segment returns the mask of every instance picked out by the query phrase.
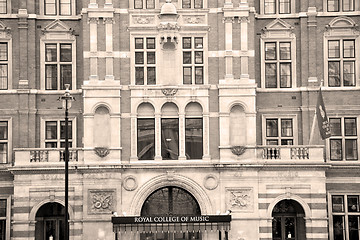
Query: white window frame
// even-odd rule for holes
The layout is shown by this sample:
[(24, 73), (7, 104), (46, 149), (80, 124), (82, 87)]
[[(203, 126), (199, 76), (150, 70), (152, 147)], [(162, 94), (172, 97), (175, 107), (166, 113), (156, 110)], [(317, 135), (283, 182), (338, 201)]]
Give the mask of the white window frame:
[[(350, 115), (342, 116), (335, 116), (329, 115), (328, 118), (340, 118), (341, 120), (341, 136), (331, 136), (330, 138), (326, 139), (326, 156), (328, 156), (328, 158), (332, 163), (341, 162), (359, 162), (360, 158), (360, 152), (359, 150), (360, 146), (360, 142), (359, 135), (360, 137), (359, 120), (360, 120), (358, 116), (348, 116)], [(357, 160), (346, 160), (345, 149), (345, 139), (356, 139), (357, 141)], [(339, 160), (331, 160), (331, 156), (330, 155), (331, 151), (330, 146), (330, 140), (333, 139), (340, 139), (341, 137), (342, 143), (342, 158)], [(345, 136), (345, 128), (344, 119), (347, 118), (355, 118), (356, 120), (356, 136)]]
[[(55, 149), (63, 149), (60, 147), (60, 143), (62, 142), (60, 139), (60, 122), (65, 120), (64, 118), (52, 117), (45, 117), (41, 118), (41, 137), (40, 135), (41, 143), (41, 148), (46, 148), (46, 122), (51, 121), (56, 121), (57, 123), (57, 148)], [(76, 123), (76, 117), (69, 117), (69, 121), (73, 122), (72, 123), (72, 138), (71, 143), (72, 141), (72, 147), (70, 148), (76, 148), (77, 144), (76, 143), (77, 136), (76, 135), (76, 128), (77, 130)]]
[(189, 9), (194, 10), (202, 9), (206, 8), (207, 4), (207, 0), (202, 0), (202, 8), (195, 8), (195, 0), (190, 0), (190, 3), (191, 7), (189, 8), (183, 8), (183, 1), (185, 0), (179, 0), (178, 5), (179, 3), (178, 8), (181, 9), (187, 10), (185, 9), (191, 10)]
[(12, 46), (12, 36), (10, 33), (9, 28), (4, 25), (3, 22), (0, 21), (0, 42), (3, 43), (7, 43), (7, 48), (8, 60), (6, 61), (7, 65), (8, 76), (7, 77), (7, 88), (5, 89), (0, 89), (0, 92), (5, 90), (9, 90), (12, 89)]
[(354, 11), (359, 11), (360, 3), (360, 2), (356, 0), (352, 0), (354, 1), (354, 10), (352, 11), (344, 11), (343, 8), (343, 1), (345, 0), (339, 0), (339, 11), (328, 11), (328, 0), (323, 0), (323, 6), (324, 12), (328, 13), (332, 13), (336, 14), (341, 13), (343, 12), (344, 14), (349, 13), (356, 12)]
[[(283, 119), (292, 119), (293, 135), (292, 137), (285, 137), (288, 138), (292, 138), (293, 140), (293, 145), (298, 145), (298, 126), (297, 115), (295, 114), (263, 114), (262, 117), (262, 145), (267, 146), (290, 146), (288, 145), (281, 145), (281, 141), (282, 137), (278, 135), (277, 139), (280, 141), (278, 145), (267, 145), (266, 143), (268, 138), (266, 135), (266, 120), (269, 119), (278, 119), (278, 125), (282, 118)], [(278, 127), (278, 132), (281, 133), (281, 124), (279, 129)], [(276, 138), (274, 137), (268, 137), (271, 138)]]
[[(263, 29), (265, 30), (260, 39), (261, 71), (261, 88), (266, 89), (271, 89), (275, 90), (295, 88), (297, 79), (296, 72), (297, 59), (296, 58), (296, 37), (292, 30), (292, 26), (280, 19), (276, 19), (265, 28)], [(266, 88), (265, 75), (265, 43), (270, 42), (276, 42), (278, 47), (280, 42), (290, 42), (291, 46), (291, 88), (280, 88), (280, 84), (277, 85), (277, 88)], [(277, 71), (277, 82), (280, 82), (279, 76), (279, 71)], [(277, 59), (276, 62), (280, 62), (282, 60)]]
[(263, 15), (268, 16), (281, 15), (277, 17), (279, 17), (288, 14), (292, 14), (296, 12), (296, 0), (290, 0), (290, 13), (279, 13), (279, 1), (281, 0), (275, 0), (275, 13), (273, 14), (265, 14), (265, 0), (260, 0), (260, 14)]
[[(182, 70), (181, 68), (182, 76), (182, 85), (204, 85), (205, 83), (205, 65), (206, 67), (205, 60), (205, 38), (202, 36), (182, 36), (181, 39), (181, 60)], [(191, 67), (191, 83), (189, 84), (185, 84), (184, 81), (184, 67)], [(201, 84), (197, 84), (196, 81), (196, 67), (201, 67), (203, 68), (203, 72), (202, 77), (203, 77), (202, 82)], [(183, 56), (184, 52), (191, 52), (191, 63), (189, 64), (184, 64), (183, 61)], [(200, 63), (195, 63), (195, 52), (198, 52), (196, 51), (202, 52), (203, 57), (201, 65)], [(190, 38), (191, 40), (191, 48), (189, 49), (184, 49), (183, 46), (183, 42), (184, 38)], [(195, 39), (198, 38), (202, 38), (203, 45), (201, 49), (197, 49), (195, 46)]]
[(11, 0), (3, 0), (6, 4), (6, 13), (0, 13), (1, 14), (9, 14), (10, 16), (11, 12)]
[(154, 8), (147, 8), (147, 2), (150, 0), (142, 0), (142, 8), (135, 8), (135, 1), (137, 0), (130, 0), (130, 8), (137, 10), (141, 10), (143, 9), (148, 10), (155, 9), (157, 8), (159, 4), (158, 0), (154, 0)]
[(11, 226), (10, 228), (11, 220), (11, 196), (5, 195), (0, 195), (0, 199), (2, 200), (6, 200), (6, 216), (5, 218), (1, 218), (0, 216), (0, 220), (6, 220), (6, 232), (5, 239), (10, 239), (10, 234)]
[[(148, 36), (144, 37), (140, 36), (134, 36), (133, 40), (133, 44), (134, 44), (132, 49), (134, 49), (133, 54), (133, 60), (134, 68), (133, 66), (134, 75), (132, 76), (134, 80), (133, 84), (137, 86), (156, 86), (158, 83), (158, 51), (157, 51), (160, 46), (159, 45), (157, 41), (157, 37), (153, 36)], [(144, 71), (144, 84), (136, 84), (136, 67), (142, 67)], [(155, 69), (155, 84), (148, 84), (147, 81), (147, 71), (148, 67), (154, 67)], [(136, 52), (143, 52), (144, 62), (143, 64), (136, 64), (135, 60), (136, 56)], [(147, 61), (147, 53), (149, 52), (155, 52), (155, 64), (148, 64)], [(155, 39), (155, 49), (147, 49), (147, 39), (148, 39), (151, 38)], [(135, 49), (135, 43), (136, 39), (140, 39), (141, 37), (143, 40), (143, 48), (141, 49)]]
[(57, 17), (67, 18), (68, 17), (75, 16), (76, 14), (76, 0), (70, 0), (71, 7), (70, 11), (71, 11), (70, 15), (60, 15), (60, 7), (59, 9), (60, 1), (62, 0), (55, 0), (56, 2), (56, 14), (53, 15), (45, 14), (45, 1), (47, 0), (39, 0), (40, 2), (40, 15), (52, 18)]
[[(329, 87), (328, 68), (328, 63), (331, 59), (329, 61), (328, 50), (328, 41), (335, 40), (340, 40), (340, 51), (342, 51), (342, 46), (343, 40), (355, 40), (355, 86), (343, 86), (343, 76), (341, 76), (341, 86), (339, 87), (330, 87), (333, 89), (339, 88), (343, 89), (355, 87), (359, 87), (360, 83), (360, 73), (359, 75), (360, 69), (360, 50), (359, 52), (360, 44), (360, 35), (356, 28), (356, 23), (351, 19), (347, 17), (337, 17), (330, 22), (329, 26), (325, 31), (323, 40), (324, 46), (323, 50), (324, 54), (324, 83), (325, 87)], [(341, 58), (340, 62), (346, 61), (346, 58)], [(339, 67), (342, 69), (342, 66)], [(340, 73), (342, 75), (341, 70)]]

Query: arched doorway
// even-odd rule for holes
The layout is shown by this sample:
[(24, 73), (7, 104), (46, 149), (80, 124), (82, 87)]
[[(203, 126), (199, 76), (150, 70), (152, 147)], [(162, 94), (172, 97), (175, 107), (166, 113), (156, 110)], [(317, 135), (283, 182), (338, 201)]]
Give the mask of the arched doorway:
[[(169, 186), (159, 189), (151, 194), (145, 201), (141, 210), (141, 216), (163, 216), (196, 215), (201, 216), (200, 206), (192, 195), (187, 191), (183, 189), (178, 187)], [(153, 233), (140, 233), (140, 240), (201, 240), (201, 232), (159, 232)]]
[(272, 218), (273, 216), (272, 225), (272, 240), (306, 240), (306, 236), (305, 219), (304, 221), (305, 214), (304, 210), (301, 205), (297, 202), (293, 200), (283, 200), (276, 204), (272, 212)]
[(35, 240), (60, 240), (64, 239), (64, 216), (65, 210), (64, 206), (60, 204), (55, 202), (50, 202), (52, 203), (47, 203), (40, 207), (36, 214), (35, 236)]

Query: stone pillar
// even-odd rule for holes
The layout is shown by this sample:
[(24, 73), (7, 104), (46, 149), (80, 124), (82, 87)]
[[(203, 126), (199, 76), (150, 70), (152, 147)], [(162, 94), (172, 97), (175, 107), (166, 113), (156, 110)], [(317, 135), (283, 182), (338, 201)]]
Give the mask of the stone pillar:
[(28, 48), (28, 16), (27, 9), (19, 9), (18, 14), (18, 18), (19, 40), (22, 51), (19, 52), (19, 60), (18, 62), (20, 66), (27, 66), (22, 68), (21, 67), (21, 71), (19, 71), (19, 88), (28, 88), (28, 53), (29, 49)]
[(232, 25), (234, 21), (234, 18), (232, 17), (224, 17), (223, 21), (225, 24), (225, 79), (233, 79), (233, 61), (232, 42), (233, 44), (232, 37)]
[(90, 24), (90, 80), (97, 80), (98, 78), (98, 74), (97, 55), (96, 57), (97, 51), (97, 25), (100, 19), (91, 17), (91, 18), (88, 19), (88, 23)]
[(308, 29), (308, 70), (309, 68), (308, 75), (308, 81), (309, 83), (314, 82), (312, 83), (317, 83), (317, 33), (316, 35), (317, 29), (317, 19), (316, 21), (317, 12), (316, 7), (309, 7), (307, 12), (308, 18), (307, 25)]
[(179, 113), (179, 160), (186, 160), (185, 149), (185, 114), (183, 113)]
[(241, 74), (240, 78), (249, 78), (248, 65), (248, 28), (249, 18), (247, 17), (240, 17), (239, 20), (241, 27), (241, 37), (240, 35), (241, 43), (241, 54), (242, 52), (241, 61)]
[(155, 116), (155, 160), (162, 160), (161, 151), (161, 115), (160, 113), (156, 113)]
[(137, 114), (131, 114), (130, 118), (131, 120), (131, 152), (130, 159), (131, 161), (138, 160), (137, 153)]
[(113, 54), (113, 25), (114, 21), (113, 18), (104, 18), (105, 29), (106, 33), (106, 60), (105, 58), (106, 63), (106, 67), (105, 80), (114, 80), (113, 71), (113, 61), (114, 63)]
[(209, 113), (203, 113), (203, 159), (210, 160), (211, 156), (210, 156), (209, 131)]

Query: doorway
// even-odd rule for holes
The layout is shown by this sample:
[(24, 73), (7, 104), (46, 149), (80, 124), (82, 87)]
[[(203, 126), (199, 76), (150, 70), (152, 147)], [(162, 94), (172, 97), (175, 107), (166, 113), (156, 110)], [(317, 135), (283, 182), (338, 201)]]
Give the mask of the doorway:
[(47, 203), (42, 206), (37, 212), (36, 216), (35, 235), (35, 240), (60, 240), (64, 239), (64, 217), (65, 207), (58, 203)]

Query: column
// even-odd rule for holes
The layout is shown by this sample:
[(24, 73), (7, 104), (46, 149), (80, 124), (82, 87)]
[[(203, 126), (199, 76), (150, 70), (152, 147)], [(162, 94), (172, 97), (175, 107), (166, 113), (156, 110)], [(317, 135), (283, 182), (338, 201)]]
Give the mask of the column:
[(209, 113), (203, 113), (203, 159), (210, 160), (211, 156), (210, 155), (209, 136), (209, 130), (210, 132), (209, 125)]
[(161, 114), (159, 113), (155, 113), (155, 160), (162, 160), (161, 149)]
[(105, 57), (106, 65), (106, 69), (105, 80), (114, 80), (113, 71), (113, 25), (114, 21), (113, 18), (104, 18), (105, 29), (106, 33), (106, 59)]
[(317, 29), (317, 24), (316, 15), (317, 17), (316, 7), (309, 7), (307, 12), (308, 18), (307, 25), (308, 29), (308, 66), (309, 70), (308, 77), (308, 82), (313, 82), (317, 83), (317, 68), (317, 43), (316, 39), (317, 39), (316, 33)]
[[(27, 9), (19, 9), (18, 14), (18, 18), (19, 18), (18, 22), (19, 36), (19, 46), (20, 44), (22, 50), (19, 53), (19, 65), (22, 66), (27, 66), (22, 68), (21, 67), (21, 71), (19, 71), (19, 88), (27, 88), (28, 86), (28, 51), (29, 51), (28, 46), (28, 19)], [(22, 1), (22, 5), (25, 5), (24, 1)]]
[(233, 61), (232, 42), (232, 25), (234, 21), (234, 18), (232, 17), (226, 17), (222, 20), (225, 24), (225, 79), (233, 79)]
[(185, 140), (186, 142), (185, 135), (185, 114), (183, 113), (179, 113), (179, 160), (186, 160), (185, 149)]
[(131, 117), (131, 142), (131, 152), (130, 161), (138, 160), (137, 153), (137, 114), (131, 114), (130, 119)]
[(240, 78), (249, 78), (248, 67), (248, 57), (249, 59), (248, 52), (248, 28), (249, 18), (247, 17), (240, 17), (239, 19), (241, 30), (241, 54), (242, 52), (241, 59), (241, 74)]
[(98, 78), (98, 74), (97, 67), (98, 69), (97, 62), (97, 25), (99, 21), (99, 19), (97, 18), (90, 18), (89, 17), (88, 22), (90, 25), (90, 76), (90, 80), (97, 80)]

